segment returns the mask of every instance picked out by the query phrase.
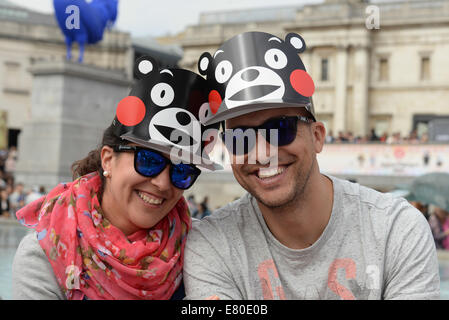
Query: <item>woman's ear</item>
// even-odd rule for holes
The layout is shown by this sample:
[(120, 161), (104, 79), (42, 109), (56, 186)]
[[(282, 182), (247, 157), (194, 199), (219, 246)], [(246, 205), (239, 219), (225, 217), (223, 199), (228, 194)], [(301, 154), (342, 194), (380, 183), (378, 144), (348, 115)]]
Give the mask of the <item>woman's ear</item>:
[(113, 156), (114, 152), (112, 148), (108, 146), (103, 146), (101, 150), (100, 156), (101, 158), (101, 165), (103, 169), (103, 171), (108, 171), (110, 174), (111, 172)]

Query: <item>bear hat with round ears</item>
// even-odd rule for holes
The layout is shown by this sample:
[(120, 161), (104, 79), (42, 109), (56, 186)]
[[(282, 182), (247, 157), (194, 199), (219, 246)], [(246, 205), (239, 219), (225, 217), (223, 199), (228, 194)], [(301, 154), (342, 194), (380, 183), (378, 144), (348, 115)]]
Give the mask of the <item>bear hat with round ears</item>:
[[(303, 38), (299, 35), (295, 33), (290, 33), (286, 35), (285, 42), (290, 43), (292, 47), (296, 49), (297, 53), (303, 53), (306, 49), (306, 44)], [(198, 61), (198, 69), (200, 74), (206, 77), (209, 66), (213, 59), (210, 53), (208, 52), (204, 52), (200, 57)]]
[(314, 110), (311, 98), (315, 90), (315, 86), (299, 55), (306, 50), (306, 44), (303, 38), (295, 33), (288, 33), (283, 40), (277, 36), (263, 32), (246, 32), (237, 35), (224, 42), (212, 56), (209, 52), (203, 52), (198, 61), (198, 69), (200, 74), (206, 77), (209, 87), (209, 104), (213, 116), (206, 121), (205, 126), (252, 112), (271, 108), (290, 107), (301, 107), (306, 109), (315, 120)]
[(134, 126), (142, 121), (146, 114), (146, 109), (145, 104), (141, 99), (145, 88), (140, 82), (145, 79), (149, 79), (157, 74), (159, 67), (155, 59), (149, 56), (142, 56), (135, 61), (134, 68), (134, 74), (138, 81), (138, 82), (133, 85), (130, 95), (124, 98), (119, 104), (118, 108), (117, 108), (115, 117), (112, 123), (114, 127), (114, 134), (118, 137), (122, 137), (124, 133), (128, 132), (130, 127)]
[(134, 73), (137, 79), (133, 84), (129, 94), (118, 103), (113, 122), (113, 134), (122, 139), (136, 143), (140, 146), (156, 150), (168, 154), (176, 159), (196, 164), (201, 167), (212, 170), (222, 167), (210, 160), (208, 153), (212, 148), (218, 134), (218, 124), (206, 126), (201, 123), (210, 115), (208, 101), (208, 85), (206, 80), (198, 74), (188, 70), (176, 68), (160, 68), (154, 58), (147, 56), (143, 56), (136, 60), (134, 68)]

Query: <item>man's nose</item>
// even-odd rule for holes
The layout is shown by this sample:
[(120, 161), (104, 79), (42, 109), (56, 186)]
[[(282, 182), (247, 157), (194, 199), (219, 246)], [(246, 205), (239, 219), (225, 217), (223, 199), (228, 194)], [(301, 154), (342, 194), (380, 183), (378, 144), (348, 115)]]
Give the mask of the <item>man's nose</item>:
[(258, 129), (256, 137), (256, 142), (255, 146), (248, 154), (248, 164), (250, 160), (251, 160), (263, 165), (270, 164), (270, 166), (277, 165), (278, 151), (277, 146), (270, 144), (264, 136), (265, 135), (270, 135), (270, 131), (266, 129), (266, 133), (259, 130)]

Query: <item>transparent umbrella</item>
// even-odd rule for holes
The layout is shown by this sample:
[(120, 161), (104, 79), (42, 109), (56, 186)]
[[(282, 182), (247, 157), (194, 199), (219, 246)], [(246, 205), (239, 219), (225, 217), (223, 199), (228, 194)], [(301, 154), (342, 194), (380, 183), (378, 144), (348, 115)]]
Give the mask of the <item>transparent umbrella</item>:
[(449, 173), (430, 173), (418, 177), (413, 180), (410, 186), (410, 197), (413, 201), (417, 201), (426, 204), (431, 204), (441, 208), (449, 212)]

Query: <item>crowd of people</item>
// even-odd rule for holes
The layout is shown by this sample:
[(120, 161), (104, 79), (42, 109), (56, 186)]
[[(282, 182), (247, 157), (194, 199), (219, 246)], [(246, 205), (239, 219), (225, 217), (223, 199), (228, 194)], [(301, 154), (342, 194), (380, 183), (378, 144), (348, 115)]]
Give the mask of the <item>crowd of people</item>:
[(433, 205), (426, 205), (415, 201), (411, 201), (412, 205), (414, 205), (417, 209), (421, 211), (429, 223), (435, 243), (437, 249), (445, 250), (449, 250), (449, 212), (443, 209)]
[(370, 133), (364, 136), (356, 136), (350, 131), (342, 132), (344, 131), (339, 131), (335, 137), (331, 129), (326, 136), (326, 143), (375, 143), (398, 144), (413, 144), (426, 143), (430, 140), (427, 133), (420, 134), (419, 136), (416, 130), (412, 130), (408, 136), (402, 136), (400, 132), (395, 132), (390, 135), (386, 133), (379, 136), (373, 128)]
[(19, 181), (15, 181), (15, 172), (17, 160), (17, 150), (14, 145), (7, 150), (0, 150), (0, 218), (7, 219), (14, 218), (16, 212), (27, 204), (39, 198), (47, 192), (43, 186), (35, 186), (27, 190), (24, 184)]
[(201, 219), (211, 214), (211, 210), (209, 209), (208, 198), (206, 195), (201, 202), (196, 202), (195, 197), (194, 195), (189, 195), (187, 198), (188, 207), (191, 214), (192, 218), (199, 219)]

